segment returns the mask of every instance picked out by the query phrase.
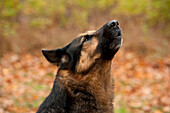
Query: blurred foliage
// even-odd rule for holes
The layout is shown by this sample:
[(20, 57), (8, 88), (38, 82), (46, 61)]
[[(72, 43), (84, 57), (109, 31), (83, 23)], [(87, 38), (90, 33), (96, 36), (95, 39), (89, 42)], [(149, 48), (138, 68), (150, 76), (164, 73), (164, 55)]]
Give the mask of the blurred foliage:
[(170, 5), (170, 0), (137, 0), (139, 1), (133, 0), (119, 0), (118, 3), (119, 4), (118, 7), (118, 12), (122, 14), (125, 14), (129, 16), (135, 15), (142, 16), (143, 19), (147, 21), (148, 21), (149, 24), (154, 25), (160, 25), (162, 24), (167, 25), (168, 22), (169, 24), (170, 17), (169, 13)]
[[(24, 48), (32, 50), (36, 48), (40, 49), (45, 45), (49, 45), (57, 43), (60, 45), (64, 42), (63, 37), (68, 38), (73, 35), (78, 28), (78, 32), (84, 31), (81, 29), (85, 29), (88, 24), (88, 30), (91, 25), (94, 29), (96, 24), (100, 27), (100, 23), (95, 23), (97, 21), (106, 22), (116, 17), (120, 17), (118, 21), (121, 21), (124, 26), (129, 26), (129, 23), (133, 20), (137, 22), (131, 24), (137, 24), (136, 29), (143, 29), (139, 35), (146, 34), (146, 35), (150, 33), (150, 28), (158, 29), (157, 31), (167, 37), (170, 35), (169, 28), (170, 30), (170, 17), (169, 12), (170, 4), (170, 0), (117, 0), (47, 0), (0, 0), (0, 57), (4, 50), (10, 50), (15, 52), (19, 52), (20, 48)], [(71, 31), (66, 35), (57, 37), (57, 41), (55, 36), (60, 32), (65, 32), (65, 28), (73, 29), (75, 31)], [(166, 47), (168, 38), (162, 42)], [(50, 28), (55, 28), (55, 33), (50, 33), (53, 32)], [(144, 39), (148, 40), (149, 35), (144, 37)], [(63, 29), (60, 31), (57, 29)], [(48, 40), (50, 37), (51, 41)]]
[(68, 24), (78, 25), (76, 26), (87, 24), (88, 20), (88, 18), (96, 12), (101, 12), (108, 11), (108, 14), (112, 13), (115, 14), (130, 16), (141, 16), (142, 19), (149, 24), (153, 26), (158, 25), (169, 27), (169, 22), (170, 18), (169, 11), (170, 4), (170, 0), (137, 0), (139, 1), (133, 0), (79, 0), (51, 0), (47, 1), (43, 0), (1, 0), (0, 3), (0, 14), (1, 12), (0, 19), (0, 24), (3, 35), (7, 35), (6, 31), (10, 31), (8, 33), (12, 35), (14, 34), (13, 27), (15, 30), (16, 26), (19, 26), (20, 22), (25, 19), (30, 26), (35, 27), (42, 27), (54, 24), (55, 23), (60, 26), (64, 26)]

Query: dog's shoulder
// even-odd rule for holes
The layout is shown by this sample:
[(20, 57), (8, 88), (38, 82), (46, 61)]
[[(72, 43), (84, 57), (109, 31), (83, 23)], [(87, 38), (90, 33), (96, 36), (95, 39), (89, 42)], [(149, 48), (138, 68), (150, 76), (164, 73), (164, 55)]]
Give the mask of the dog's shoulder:
[(56, 76), (56, 78), (54, 82), (53, 87), (50, 94), (48, 96), (41, 105), (38, 110), (37, 113), (66, 113), (65, 109), (66, 107), (66, 103), (67, 93), (65, 92), (65, 88), (63, 83), (59, 80), (60, 76)]

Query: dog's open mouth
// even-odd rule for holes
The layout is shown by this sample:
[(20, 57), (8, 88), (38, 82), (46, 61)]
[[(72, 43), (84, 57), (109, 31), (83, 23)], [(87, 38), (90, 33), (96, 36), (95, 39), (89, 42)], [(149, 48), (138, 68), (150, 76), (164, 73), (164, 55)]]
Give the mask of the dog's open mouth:
[(121, 38), (122, 34), (122, 30), (119, 28), (116, 35), (116, 38)]
[(116, 37), (121, 36), (122, 32), (121, 34), (121, 31), (118, 31), (118, 33)]

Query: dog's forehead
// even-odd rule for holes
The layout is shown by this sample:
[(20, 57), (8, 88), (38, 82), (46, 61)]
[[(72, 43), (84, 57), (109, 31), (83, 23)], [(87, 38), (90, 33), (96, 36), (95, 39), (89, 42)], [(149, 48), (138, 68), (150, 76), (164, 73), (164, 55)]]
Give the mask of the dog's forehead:
[(95, 33), (97, 31), (95, 30), (90, 30), (92, 31), (88, 31), (84, 33), (80, 33), (77, 37), (82, 37), (86, 35), (91, 35)]
[(79, 34), (69, 45), (68, 50), (67, 48), (67, 52), (71, 52), (71, 54), (74, 50), (74, 52), (79, 50), (76, 50), (82, 46), (83, 39), (84, 41), (84, 36), (88, 35), (92, 35), (95, 31), (95, 30), (92, 31), (88, 31), (84, 33)]
[(92, 35), (97, 31), (93, 30), (92, 31), (88, 31), (84, 33), (80, 33), (71, 43), (72, 46), (75, 46), (76, 44), (76, 46), (82, 43), (84, 39), (84, 36), (88, 35)]

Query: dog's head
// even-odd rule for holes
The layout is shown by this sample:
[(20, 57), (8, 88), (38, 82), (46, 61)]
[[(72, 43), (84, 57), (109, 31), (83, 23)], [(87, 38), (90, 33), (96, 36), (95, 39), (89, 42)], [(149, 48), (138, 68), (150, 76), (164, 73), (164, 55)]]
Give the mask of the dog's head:
[(115, 20), (113, 20), (109, 22), (96, 31), (91, 31), (81, 34), (70, 43), (64, 47), (60, 49), (48, 50), (42, 50), (42, 52), (46, 59), (51, 63), (55, 65), (59, 66), (59, 69), (66, 70), (64, 69), (71, 70), (75, 73), (81, 73), (86, 71), (92, 68), (98, 60), (109, 61), (107, 60), (112, 60), (112, 59), (121, 46), (122, 44), (122, 40), (121, 35), (122, 33), (120, 28), (119, 27), (119, 23)]

